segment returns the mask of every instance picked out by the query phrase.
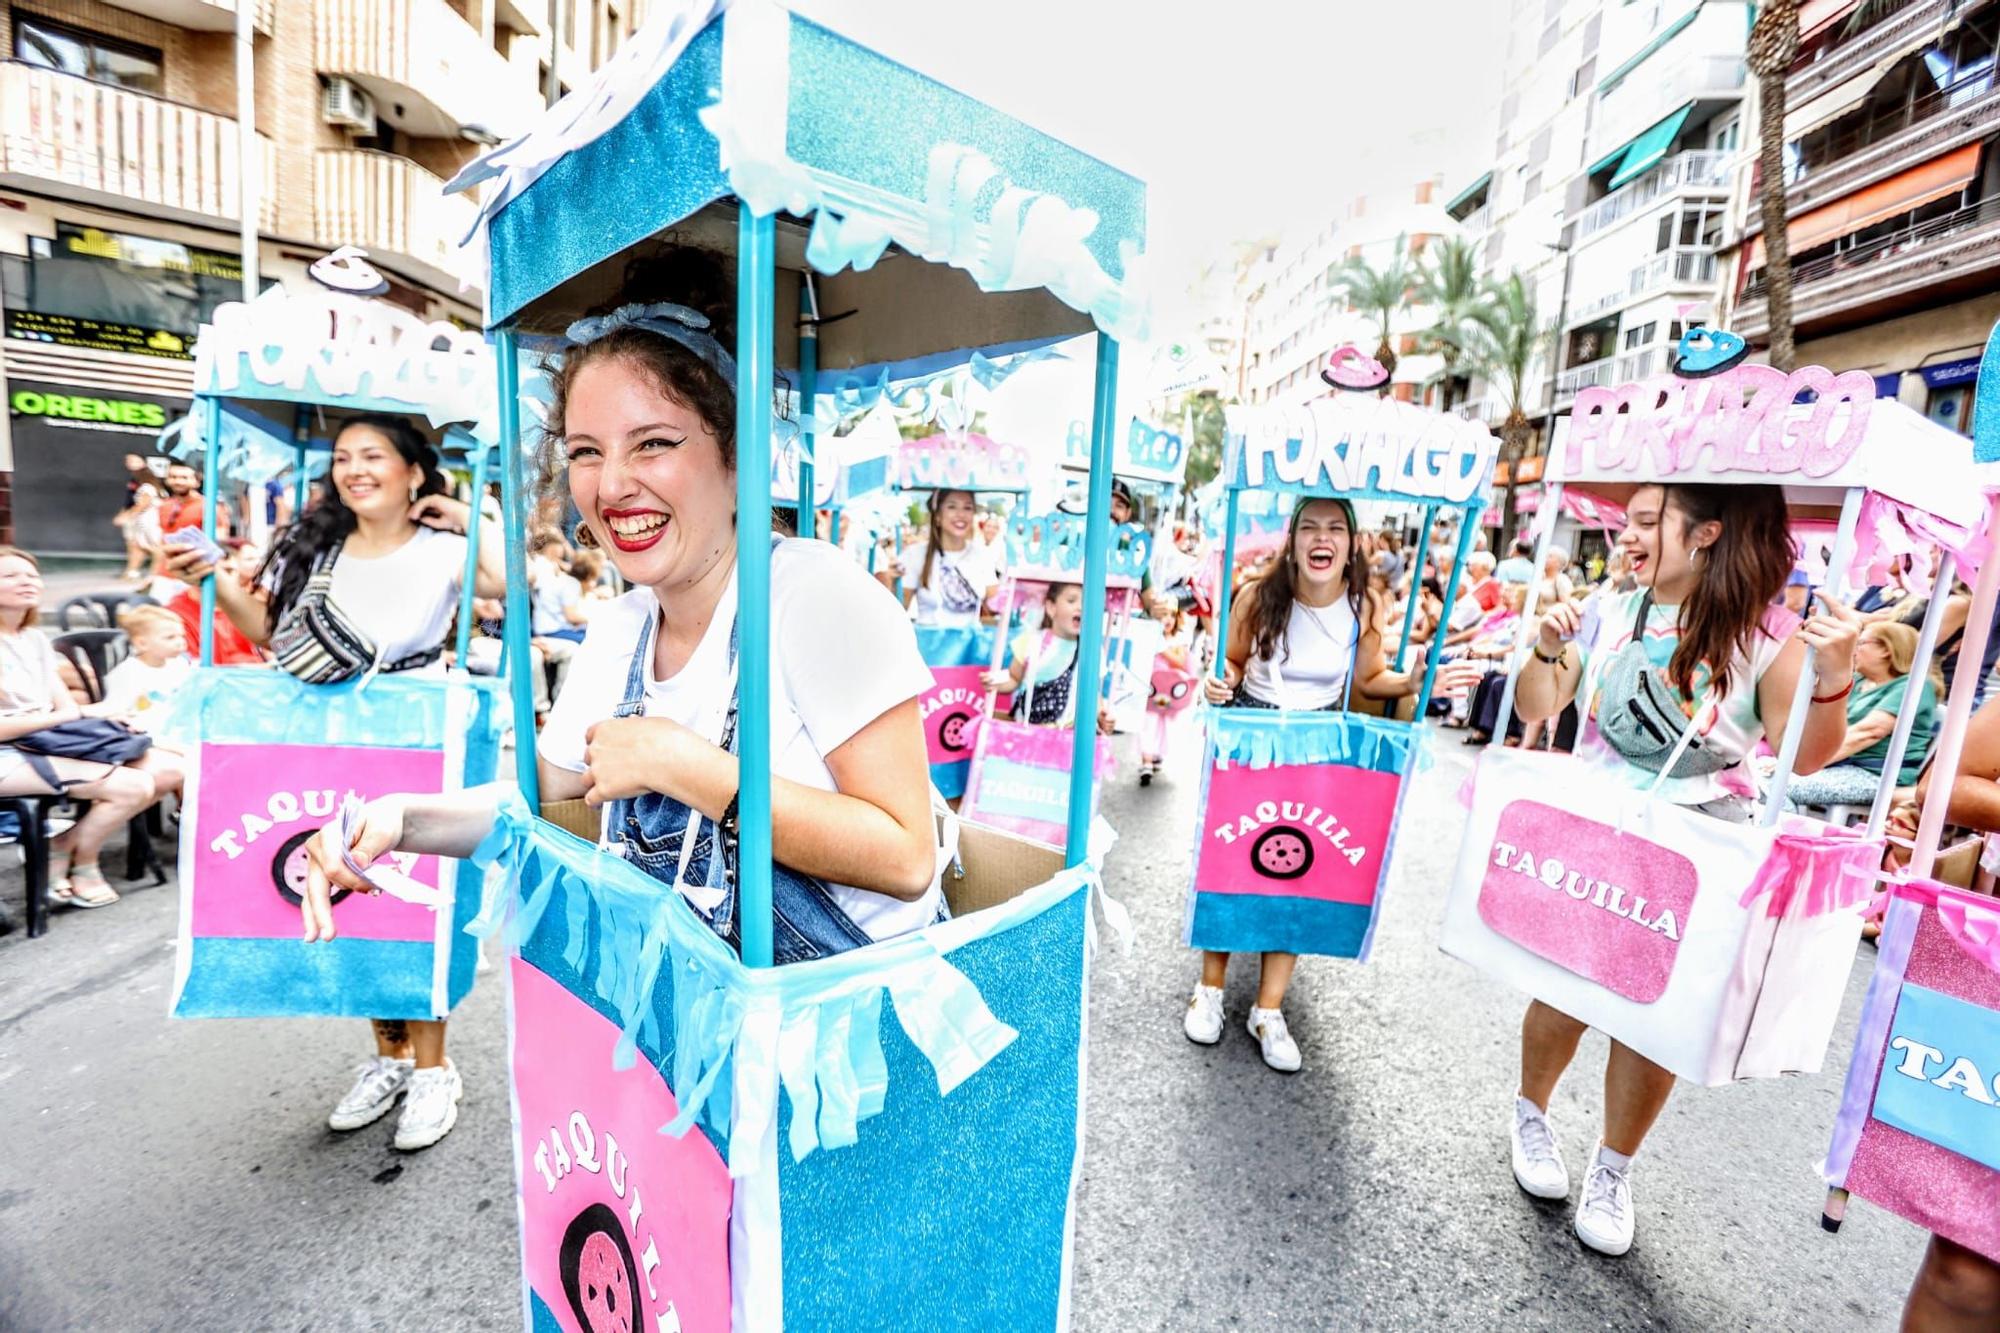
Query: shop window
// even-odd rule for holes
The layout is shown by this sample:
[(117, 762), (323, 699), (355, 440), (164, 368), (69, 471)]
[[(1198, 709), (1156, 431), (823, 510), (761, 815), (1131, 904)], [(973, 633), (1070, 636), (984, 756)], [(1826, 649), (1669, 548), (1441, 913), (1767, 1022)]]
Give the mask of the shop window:
[(55, 239), (31, 238), (29, 256), (2, 256), (7, 334), (99, 350), (191, 360), (194, 334), (221, 303), (242, 298), (242, 277), (238, 256), (150, 238), (58, 223)]
[(158, 49), (127, 43), (18, 11), (13, 14), (15, 60), (157, 97), (163, 93), (163, 56)]

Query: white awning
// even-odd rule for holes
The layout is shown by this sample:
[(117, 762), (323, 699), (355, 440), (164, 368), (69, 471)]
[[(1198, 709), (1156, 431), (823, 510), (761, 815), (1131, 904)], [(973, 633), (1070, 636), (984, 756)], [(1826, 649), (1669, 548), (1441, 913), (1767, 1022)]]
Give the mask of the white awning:
[(1835, 120), (1861, 105), (1894, 62), (1889, 61), (1865, 70), (1815, 95), (1798, 106), (1787, 109), (1785, 138), (1787, 142), (1795, 142), (1810, 132)]

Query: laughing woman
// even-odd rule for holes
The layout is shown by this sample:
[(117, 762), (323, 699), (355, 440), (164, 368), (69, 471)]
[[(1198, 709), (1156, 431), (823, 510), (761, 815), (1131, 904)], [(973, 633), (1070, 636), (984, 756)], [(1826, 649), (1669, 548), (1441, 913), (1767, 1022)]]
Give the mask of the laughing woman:
[[(1208, 702), (1219, 706), (1340, 712), (1352, 696), (1373, 700), (1396, 700), (1419, 693), (1424, 673), (1421, 665), (1406, 671), (1391, 671), (1381, 628), (1384, 613), (1369, 585), (1368, 562), (1355, 538), (1358, 530), (1352, 505), (1345, 500), (1303, 498), (1292, 512), (1287, 542), (1268, 572), (1244, 589), (1229, 628), (1224, 678), (1206, 680)], [(1248, 1015), (1248, 1030), (1259, 1041), (1265, 1063), (1282, 1072), (1295, 1072), (1303, 1060), (1281, 1010), (1298, 955), (1276, 951), (1263, 953), (1257, 998)], [(1201, 976), (1184, 1017), (1185, 1035), (1202, 1045), (1219, 1042), (1224, 1026), (1223, 988), (1230, 954), (1204, 950)], [(1466, 662), (1442, 665), (1435, 685), (1440, 694), (1459, 693), (1479, 677), (1482, 669)]]
[[(738, 795), (736, 378), (726, 302), (629, 305), (570, 327), (571, 348), (556, 371), (548, 431), (549, 467), (562, 477), (586, 528), (634, 591), (599, 610), (539, 742), (544, 800), (586, 799), (604, 810), (604, 834), (640, 868), (684, 895), (718, 937), (740, 946), (734, 831)], [(833, 546), (747, 532), (742, 539), (772, 541), (770, 606), (744, 606), (741, 614), (770, 617), (774, 957), (782, 965), (841, 952), (933, 923), (942, 913), (924, 740), (916, 701), (931, 684), (907, 617), (891, 595)], [(502, 789), (490, 786), (450, 798), (391, 797), (368, 805), (352, 849), (363, 865), (393, 849), (465, 856), (491, 828)], [(329, 886), (364, 889), (364, 881), (343, 867), (337, 826), (315, 838), (304, 913), (309, 938), (330, 938)], [(710, 258), (683, 251), (667, 257), (677, 294), (727, 291)]]
[[(976, 625), (991, 597), (996, 593), (1002, 577), (991, 548), (983, 542), (977, 529), (978, 514), (975, 494), (969, 491), (943, 490), (932, 493), (929, 503), (928, 535), (920, 556), (910, 552), (909, 559), (919, 571), (916, 579), (903, 593), (917, 624), (927, 626)], [(888, 587), (904, 576), (905, 562), (901, 557), (891, 561), (877, 577)]]
[[(1517, 713), (1527, 722), (1550, 719), (1577, 700), (1587, 721), (1575, 753), (1614, 781), (1656, 792), (1658, 798), (1731, 823), (1750, 822), (1756, 790), (1745, 762), (1762, 738), (1784, 735), (1808, 645), (1816, 649), (1814, 682), (1794, 772), (1811, 774), (1841, 753), (1859, 617), (1828, 598), (1802, 626), (1775, 604), (1786, 585), (1794, 559), (1783, 494), (1775, 486), (1645, 486), (1634, 492), (1619, 543), (1638, 585), (1632, 593), (1601, 593), (1592, 642), (1577, 643), (1583, 615), (1574, 603), (1559, 603), (1541, 620), (1539, 641), (1520, 670)], [(1633, 1157), (1674, 1088), (1674, 1075), (1613, 1040), (1605, 1072), (1603, 1129), (1573, 1221), (1580, 1240), (1602, 1254), (1623, 1255), (1633, 1243), (1635, 1218), (1630, 1179)], [(1536, 1000), (1522, 1021), (1520, 1082), (1513, 1119), (1512, 1163), (1519, 1187), (1540, 1199), (1566, 1199), (1570, 1178), (1546, 1112), (1557, 1083), (1575, 1054), (1586, 1025)], [(1702, 740), (1662, 776), (1657, 744), (1632, 732), (1634, 716), (1651, 735), (1696, 732)], [(1647, 716), (1663, 693), (1679, 704), (1670, 717)]]
[[(307, 596), (315, 573), (331, 575), (325, 598), (376, 645), (380, 673), (421, 670), (439, 662), (463, 579), (470, 508), (447, 494), (447, 483), (431, 447), (406, 419), (365, 415), (345, 422), (334, 441), (329, 486), (320, 502), (280, 532), (258, 576), (248, 584), (227, 575), (214, 580), (219, 607), (248, 640), (262, 648)], [(445, 1053), (445, 1020), (375, 1020), (376, 1055), (361, 1063), (356, 1080), (327, 1121), (335, 1131), (354, 1131), (381, 1118), (404, 1095), (395, 1146), (408, 1152), (433, 1145), (454, 1126), (463, 1080)], [(476, 583), (479, 596), (501, 596), (505, 586), (501, 535), (490, 522), (482, 530)], [(170, 556), (174, 576), (191, 582), (214, 571), (194, 551)]]

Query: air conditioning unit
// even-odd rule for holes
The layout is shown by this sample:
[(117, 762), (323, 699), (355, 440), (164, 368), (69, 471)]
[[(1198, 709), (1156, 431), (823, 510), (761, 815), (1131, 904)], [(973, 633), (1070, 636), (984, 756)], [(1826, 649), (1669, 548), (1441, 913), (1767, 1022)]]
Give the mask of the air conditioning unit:
[(327, 124), (371, 133), (377, 128), (374, 104), (369, 94), (350, 79), (335, 77), (328, 80), (324, 89), (322, 105), (322, 119)]

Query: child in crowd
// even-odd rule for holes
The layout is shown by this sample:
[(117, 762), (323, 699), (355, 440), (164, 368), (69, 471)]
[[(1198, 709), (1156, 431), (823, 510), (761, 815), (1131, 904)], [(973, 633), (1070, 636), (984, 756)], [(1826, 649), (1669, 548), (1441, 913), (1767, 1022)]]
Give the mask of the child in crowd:
[(134, 605), (119, 612), (119, 625), (130, 641), (132, 655), (107, 672), (102, 702), (84, 710), (92, 715), (121, 719), (138, 730), (150, 730), (162, 707), (186, 679), (192, 668), (184, 622), (172, 611), (160, 606)]
[[(1005, 669), (983, 673), (982, 682), (989, 690), (1014, 691), (1014, 716), (1033, 725), (1069, 727), (1075, 724), (1074, 691), (1079, 639), (1084, 615), (1082, 586), (1074, 583), (1051, 583), (1045, 592), (1043, 626), (1019, 633), (1010, 647), (1010, 663)], [(1100, 705), (1097, 716), (1099, 732), (1109, 734), (1114, 728), (1109, 710)]]

